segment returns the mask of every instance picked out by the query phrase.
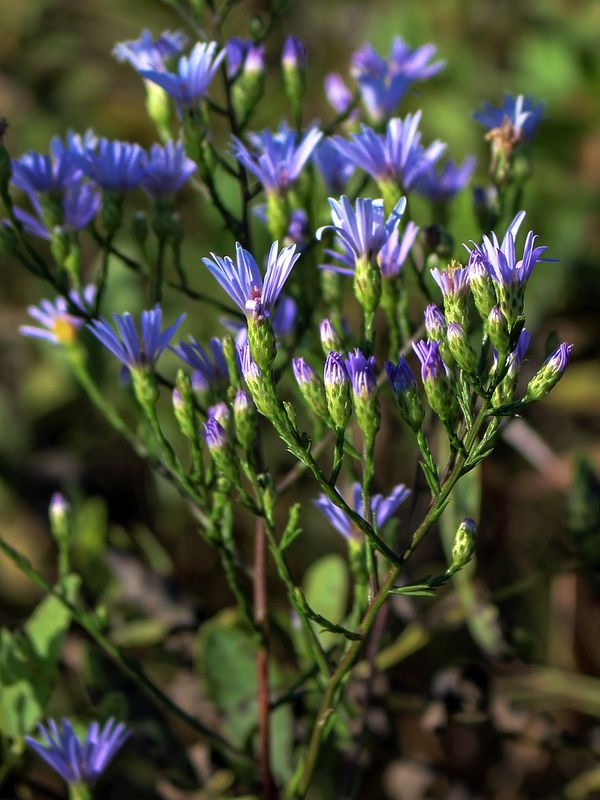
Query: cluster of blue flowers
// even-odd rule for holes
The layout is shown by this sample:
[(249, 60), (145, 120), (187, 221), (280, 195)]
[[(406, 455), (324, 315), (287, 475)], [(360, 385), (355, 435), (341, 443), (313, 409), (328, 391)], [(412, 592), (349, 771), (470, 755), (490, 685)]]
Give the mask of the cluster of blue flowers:
[[(551, 261), (532, 230), (518, 246), (524, 210), (515, 215), (501, 240), (497, 234), (504, 199), (520, 179), (512, 169), (515, 154), (522, 157), (540, 122), (543, 106), (526, 97), (505, 97), (499, 109), (488, 104), (474, 115), (491, 143), (491, 186), (478, 189), (476, 209), (482, 222), (481, 240), (465, 243), (465, 263), (451, 259), (453, 240), (443, 224), (452, 198), (467, 187), (475, 170), (475, 157), (441, 162), (447, 148), (443, 142), (422, 143), (421, 111), (396, 117), (399, 105), (414, 84), (433, 77), (445, 67), (431, 44), (413, 49), (397, 36), (387, 58), (366, 44), (352, 55), (350, 74), (355, 91), (337, 74), (326, 76), (325, 92), (338, 117), (331, 126), (301, 124), (307, 50), (298, 38), (288, 37), (282, 51), (282, 74), (294, 121), (256, 133), (245, 130), (264, 88), (266, 52), (264, 42), (233, 37), (223, 46), (213, 41), (195, 43), (186, 55), (187, 36), (167, 31), (156, 39), (146, 30), (138, 40), (117, 44), (114, 56), (132, 66), (145, 81), (148, 109), (163, 141), (146, 151), (137, 144), (105, 139), (90, 132), (52, 139), (49, 154), (28, 153), (10, 162), (9, 179), (29, 200), (31, 212), (5, 201), (9, 214), (0, 227), (4, 248), (28, 265), (27, 235), (50, 240), (54, 265), (37, 272), (50, 279), (61, 294), (27, 310), (38, 326), (23, 325), (21, 332), (77, 353), (75, 370), (85, 370), (85, 329), (125, 367), (169, 474), (196, 504), (204, 505), (218, 475), (250, 510), (257, 508), (246, 487), (258, 434), (256, 411), (271, 422), (286, 446), (324, 489), (314, 503), (362, 559), (374, 585), (378, 584), (374, 550), (395, 561), (387, 526), (411, 492), (402, 482), (386, 496), (373, 492), (375, 439), (381, 424), (380, 404), (386, 379), (400, 414), (417, 443), (434, 504), (440, 498), (444, 472), (436, 466), (426, 436), (427, 405), (447, 431), (452, 455), (466, 469), (489, 450), (501, 419), (546, 396), (567, 369), (572, 346), (563, 342), (519, 392), (518, 381), (531, 336), (524, 326), (525, 287), (537, 263)], [(192, 336), (174, 343), (186, 314), (165, 325), (160, 302), (136, 318), (130, 313), (101, 316), (106, 270), (83, 286), (77, 235), (87, 229), (108, 257), (137, 265), (113, 245), (124, 228), (127, 195), (140, 188), (151, 199), (160, 254), (153, 280), (157, 301), (164, 283), (163, 244), (172, 247), (179, 280), (169, 285), (203, 303), (207, 297), (190, 289), (180, 257), (183, 226), (175, 211), (175, 197), (192, 177), (209, 197), (232, 234), (231, 255), (197, 255), (194, 267), (204, 266), (235, 307), (222, 321), (227, 333), (205, 346)], [(125, 727), (111, 721), (102, 730), (94, 723), (82, 743), (68, 722), (41, 729), (45, 742), (27, 741), (69, 783), (93, 782), (126, 739)], [(159, 375), (158, 362), (168, 350), (184, 365), (172, 387), (173, 409), (183, 435), (193, 443), (194, 474), (190, 473), (165, 438), (158, 420)], [(327, 480), (297, 419), (294, 403), (282, 401), (278, 380), (291, 370), (317, 435), (328, 429), (336, 442), (331, 477)], [(209, 94), (219, 73), (225, 82), (229, 116), (235, 123), (221, 151), (209, 135), (211, 114), (224, 110)], [(363, 481), (353, 484), (350, 504), (337, 486), (347, 450), (356, 456), (355, 432), (363, 444)], [(221, 168), (240, 181), (245, 205), (241, 219), (223, 203), (217, 180)], [(335, 275), (351, 276), (362, 319), (360, 335), (344, 315), (343, 284)], [(267, 227), (270, 244), (265, 261), (252, 243), (249, 202), (263, 194), (253, 209)], [(409, 275), (428, 300), (421, 325), (411, 319)], [(413, 217), (413, 194), (426, 198), (434, 213), (434, 226)], [(316, 208), (315, 167), (329, 200)], [(410, 363), (420, 366), (421, 387)], [(386, 318), (386, 337), (381, 337), (379, 323)], [(147, 230), (135, 236), (144, 246)], [(390, 341), (385, 361), (382, 340)], [(149, 264), (137, 271), (148, 278)]]

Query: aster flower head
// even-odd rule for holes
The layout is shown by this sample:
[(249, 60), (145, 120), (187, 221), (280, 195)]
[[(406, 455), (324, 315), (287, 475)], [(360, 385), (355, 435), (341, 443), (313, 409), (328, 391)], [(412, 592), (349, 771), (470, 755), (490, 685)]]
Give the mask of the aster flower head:
[(38, 193), (43, 194), (51, 192), (62, 192), (74, 182), (78, 181), (82, 174), (71, 149), (63, 143), (59, 136), (54, 136), (50, 144), (50, 154), (42, 154), (31, 151), (12, 161), (12, 182), (20, 189), (28, 194)]
[(525, 286), (534, 268), (538, 261), (552, 261), (556, 259), (542, 258), (543, 253), (547, 250), (548, 246), (536, 246), (537, 236), (531, 231), (527, 234), (521, 259), (517, 257), (516, 246), (516, 238), (520, 227), (525, 217), (525, 211), (521, 211), (513, 219), (501, 243), (495, 233), (483, 237), (482, 244), (474, 244), (472, 251), (465, 245), (470, 254), (470, 260), (477, 258), (483, 262), (494, 284), (500, 307), (511, 325), (522, 312)]
[(145, 162), (141, 182), (142, 188), (151, 196), (155, 198), (166, 197), (177, 193), (197, 169), (196, 164), (186, 156), (182, 143), (170, 141), (163, 146), (156, 144), (152, 146)]
[(204, 42), (195, 44), (189, 56), (181, 56), (177, 64), (177, 72), (171, 72), (166, 70), (146, 69), (139, 70), (142, 77), (160, 86), (175, 100), (179, 107), (194, 106), (205, 96), (217, 70), (226, 54), (225, 48), (217, 54), (217, 42)]
[(238, 348), (238, 357), (242, 374), (249, 388), (257, 385), (262, 379), (262, 373), (257, 364), (253, 361), (248, 343), (246, 343), (239, 347)]
[(398, 404), (402, 417), (416, 433), (420, 430), (424, 417), (424, 412), (415, 377), (405, 357), (400, 355), (397, 365), (389, 360), (384, 364), (390, 386)]
[(26, 743), (57, 773), (69, 784), (80, 783), (93, 784), (129, 737), (129, 733), (124, 725), (111, 718), (101, 727), (96, 721), (90, 725), (84, 738), (80, 739), (76, 734), (70, 722), (65, 719), (61, 720), (60, 728), (52, 718), (44, 725), (40, 723), (38, 728), (42, 738), (41, 742), (31, 737), (25, 737)]
[(214, 416), (210, 416), (203, 426), (203, 436), (210, 451), (220, 450), (228, 446), (228, 437), (226, 432), (220, 421)]
[(337, 386), (349, 383), (349, 376), (344, 357), (338, 352), (332, 351), (327, 354), (324, 369), (324, 381), (326, 386)]
[(257, 45), (252, 40), (248, 40), (237, 37), (231, 37), (225, 44), (226, 54), (227, 74), (230, 79), (235, 78), (242, 70), (247, 73), (250, 72), (263, 72), (265, 67), (265, 49), (264, 45)]
[(346, 195), (342, 195), (339, 200), (328, 198), (331, 209), (332, 224), (319, 228), (315, 234), (320, 240), (325, 230), (333, 230), (345, 251), (341, 254), (333, 252), (328, 253), (344, 262), (344, 267), (328, 267), (344, 274), (353, 274), (355, 262), (361, 259), (372, 260), (376, 258), (381, 249), (399, 224), (406, 205), (406, 198), (401, 198), (386, 221), (383, 200), (358, 197), (354, 207)]
[(249, 136), (254, 152), (250, 151), (239, 139), (233, 136), (233, 149), (236, 159), (257, 178), (267, 192), (279, 194), (285, 193), (300, 175), (322, 137), (322, 133), (315, 127), (310, 128), (297, 144), (296, 133), (283, 123), (275, 134), (268, 130)]
[(445, 151), (447, 145), (437, 140), (426, 148), (421, 143), (421, 135), (419, 128), (422, 112), (418, 111), (414, 114), (408, 114), (404, 119), (394, 118), (388, 122), (385, 136), (378, 134), (367, 126), (363, 125), (360, 133), (353, 134), (350, 141), (337, 137), (332, 140), (343, 155), (347, 157), (355, 166), (365, 171), (380, 184), (395, 182), (407, 190), (411, 189), (421, 174), (431, 168)]
[(352, 406), (350, 398), (350, 380), (344, 358), (339, 352), (331, 351), (327, 355), (324, 367), (324, 383), (326, 400), (330, 418), (338, 430), (344, 429), (349, 422), (352, 411)]
[(182, 52), (188, 41), (187, 36), (180, 31), (165, 31), (155, 40), (152, 33), (149, 29), (144, 29), (138, 39), (124, 41), (116, 44), (113, 50), (113, 54), (118, 61), (128, 63), (138, 71), (145, 70), (165, 70), (164, 61)]
[[(379, 531), (392, 517), (400, 506), (410, 494), (410, 490), (403, 484), (398, 484), (392, 491), (389, 496), (385, 497), (379, 493), (373, 496), (371, 502), (372, 513), (376, 521), (376, 526)], [(332, 501), (322, 493), (317, 499), (313, 500), (314, 505), (324, 514), (332, 525), (348, 541), (354, 537), (351, 521), (341, 509), (334, 505)], [(353, 510), (359, 515), (364, 517), (364, 509), (360, 484), (354, 483), (352, 488), (353, 502)]]
[(102, 137), (98, 142), (96, 148), (88, 148), (75, 155), (76, 159), (83, 171), (99, 185), (103, 190), (117, 193), (134, 189), (140, 182), (144, 174), (145, 153), (139, 145), (117, 140), (112, 141)]
[(419, 232), (419, 228), (414, 222), (410, 221), (407, 225), (401, 238), (398, 228), (394, 229), (378, 254), (377, 258), (382, 276), (388, 279), (398, 275), (408, 256)]
[(101, 204), (100, 194), (93, 185), (79, 180), (67, 186), (61, 197), (57, 212), (61, 222), (57, 225), (51, 225), (44, 211), (43, 207), (34, 195), (29, 195), (35, 214), (33, 214), (20, 208), (15, 207), (14, 212), (28, 234), (48, 240), (52, 239), (52, 228), (56, 227), (65, 232), (71, 232), (81, 230), (89, 224), (99, 211)]
[(318, 168), (325, 182), (328, 192), (339, 194), (344, 190), (355, 169), (354, 165), (340, 150), (331, 139), (323, 139), (314, 152), (314, 161)]
[(460, 166), (450, 159), (445, 162), (440, 171), (433, 166), (423, 171), (419, 176), (415, 184), (415, 190), (433, 203), (446, 203), (467, 185), (473, 173), (475, 166), (475, 156), (468, 156)]
[(94, 320), (87, 326), (92, 334), (120, 361), (131, 370), (137, 370), (155, 366), (156, 362), (169, 345), (171, 340), (185, 318), (185, 314), (180, 315), (172, 325), (162, 331), (162, 309), (158, 303), (152, 310), (142, 311), (140, 320), (139, 333), (131, 313), (112, 315), (116, 329), (106, 319)]
[(421, 377), (425, 385), (431, 382), (446, 378), (448, 372), (440, 354), (439, 347), (439, 342), (435, 341), (420, 341), (411, 343), (413, 348), (421, 364)]
[(490, 131), (510, 127), (514, 138), (516, 142), (531, 140), (542, 118), (544, 109), (544, 103), (537, 103), (530, 97), (522, 95), (514, 96), (507, 94), (504, 98), (501, 107), (496, 107), (489, 103), (484, 104), (483, 110), (473, 114), (474, 118)]
[(296, 245), (291, 245), (280, 250), (277, 242), (273, 242), (268, 255), (264, 281), (254, 257), (238, 243), (236, 243), (236, 263), (228, 256), (220, 257), (211, 252), (211, 258), (204, 258), (203, 262), (221, 286), (248, 317), (258, 319), (270, 317), (277, 300), (294, 265), (300, 256), (296, 251)]
[(351, 381), (354, 394), (356, 398), (363, 399), (371, 396), (375, 394), (377, 390), (377, 381), (375, 371), (376, 364), (374, 356), (367, 357), (357, 348), (350, 352), (345, 362), (346, 368)]
[(394, 393), (402, 392), (403, 393), (411, 389), (416, 386), (416, 379), (405, 357), (401, 356), (397, 364), (395, 364), (391, 361), (387, 361), (384, 366), (391, 388)]
[(437, 51), (434, 45), (428, 44), (413, 49), (408, 46), (401, 37), (394, 37), (389, 59), (381, 57), (368, 43), (353, 54), (351, 72), (358, 82), (363, 101), (371, 118), (378, 123), (391, 116), (413, 82), (425, 80), (438, 73), (444, 66), (443, 60), (430, 63)]
[(448, 323), (455, 322), (467, 327), (469, 316), (468, 293), (469, 287), (469, 268), (461, 266), (457, 261), (451, 261), (446, 270), (431, 269), (431, 274), (441, 291), (443, 299), (445, 316)]
[(193, 390), (201, 394), (212, 392), (217, 394), (225, 389), (227, 385), (228, 373), (227, 363), (224, 356), (222, 342), (214, 336), (210, 341), (208, 351), (191, 336), (188, 341), (180, 341), (178, 345), (169, 348), (189, 366), (193, 369), (192, 382)]
[(231, 412), (229, 407), (225, 402), (220, 401), (207, 408), (207, 417), (210, 419), (215, 419), (226, 429), (231, 417)]
[(302, 357), (297, 357), (292, 360), (293, 373), (301, 393), (306, 403), (319, 418), (323, 419), (327, 419), (328, 415), (328, 411), (325, 391), (323, 383), (314, 370)]
[(326, 357), (328, 356), (330, 352), (341, 349), (342, 345), (342, 340), (337, 330), (329, 319), (323, 319), (319, 325), (320, 340)]
[(303, 357), (296, 357), (292, 359), (292, 364), (294, 376), (298, 384), (301, 385), (309, 383), (316, 379), (316, 373), (305, 360)]
[(48, 341), (54, 345), (68, 345), (75, 341), (78, 331), (85, 321), (83, 317), (92, 310), (94, 302), (96, 290), (95, 286), (89, 285), (81, 292), (72, 289), (69, 295), (70, 305), (83, 315), (78, 317), (69, 310), (69, 302), (63, 297), (56, 298), (54, 302), (47, 300), (42, 300), (38, 306), (30, 305), (27, 310), (29, 315), (43, 327), (25, 325), (19, 328), (19, 332), (23, 335)]

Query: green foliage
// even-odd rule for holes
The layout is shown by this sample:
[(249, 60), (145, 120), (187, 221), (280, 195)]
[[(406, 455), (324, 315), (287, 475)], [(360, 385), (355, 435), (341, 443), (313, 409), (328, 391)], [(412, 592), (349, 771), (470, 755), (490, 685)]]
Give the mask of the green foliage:
[[(348, 599), (349, 576), (346, 563), (340, 555), (330, 554), (319, 559), (308, 568), (304, 580), (304, 593), (309, 606), (315, 611), (334, 624), (341, 623), (345, 616)], [(323, 630), (316, 623), (315, 628), (318, 636), (323, 646), (328, 646), (334, 642), (333, 634)]]
[[(62, 645), (71, 623), (71, 614), (57, 598), (50, 596), (42, 600), (20, 631), (11, 632), (6, 629), (0, 630), (0, 728), (5, 736), (18, 738), (30, 732), (44, 716), (56, 682), (58, 661)], [(80, 583), (78, 576), (71, 575), (65, 580), (64, 591), (69, 598), (75, 599)]]

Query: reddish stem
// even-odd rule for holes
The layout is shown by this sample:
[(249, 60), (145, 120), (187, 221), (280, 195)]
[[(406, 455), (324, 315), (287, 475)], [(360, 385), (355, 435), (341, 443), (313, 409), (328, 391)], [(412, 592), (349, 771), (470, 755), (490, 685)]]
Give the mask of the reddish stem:
[(268, 650), (269, 642), (266, 582), (266, 540), (264, 519), (258, 518), (256, 522), (255, 535), (254, 594), (254, 615), (256, 628), (259, 638), (256, 657), (258, 702), (259, 758), (260, 777), (263, 800), (277, 800), (278, 796), (277, 788), (272, 775), (270, 764), (270, 699), (268, 665)]

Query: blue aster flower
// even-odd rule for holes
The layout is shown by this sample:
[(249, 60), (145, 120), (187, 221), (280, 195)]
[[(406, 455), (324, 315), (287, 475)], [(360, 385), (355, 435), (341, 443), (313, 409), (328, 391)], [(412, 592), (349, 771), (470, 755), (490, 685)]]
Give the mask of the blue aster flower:
[(145, 70), (165, 70), (164, 60), (172, 57), (182, 52), (188, 41), (188, 37), (180, 31), (165, 31), (155, 40), (150, 29), (144, 29), (138, 39), (121, 42), (116, 44), (113, 50), (113, 54), (118, 61), (127, 62), (138, 71)]
[(177, 65), (177, 74), (166, 70), (144, 69), (140, 70), (141, 76), (159, 85), (176, 101), (179, 106), (194, 106), (205, 96), (212, 81), (226, 53), (225, 48), (217, 54), (217, 42), (196, 43), (189, 56), (181, 56)]
[[(85, 316), (92, 313), (96, 292), (96, 286), (88, 285), (80, 292), (72, 289), (68, 295), (68, 299), (63, 296), (56, 298), (53, 302), (45, 299), (40, 302), (39, 306), (31, 305), (27, 308), (28, 314), (43, 327), (25, 325), (20, 327), (19, 331), (22, 335), (45, 340), (54, 345), (63, 345), (72, 343), (75, 339), (79, 328), (83, 325)], [(81, 316), (73, 315), (72, 310), (78, 312)]]
[(452, 299), (464, 294), (468, 291), (469, 285), (469, 268), (457, 266), (443, 271), (433, 267), (430, 271), (432, 276), (438, 285), (444, 299)]
[[(378, 530), (382, 529), (409, 495), (411, 491), (403, 484), (398, 484), (387, 498), (378, 493), (371, 498), (371, 507), (373, 516), (376, 521), (376, 526)], [(324, 514), (335, 529), (345, 538), (349, 541), (353, 536), (352, 523), (343, 511), (322, 493), (317, 499), (313, 500), (314, 505)], [(359, 516), (364, 516), (364, 509), (360, 484), (353, 483), (353, 509)]]
[(355, 169), (354, 165), (339, 149), (330, 139), (323, 139), (317, 147), (314, 153), (314, 160), (326, 184), (327, 191), (334, 194), (341, 194), (344, 190)]
[(26, 743), (57, 773), (69, 784), (81, 783), (93, 784), (126, 741), (130, 735), (123, 723), (118, 723), (111, 717), (102, 728), (96, 721), (90, 725), (84, 738), (79, 738), (68, 720), (62, 719), (60, 728), (52, 718), (45, 725), (39, 724), (38, 728), (42, 737), (42, 743), (31, 737), (25, 737)]
[(98, 142), (96, 148), (89, 148), (76, 155), (77, 161), (86, 174), (96, 182), (103, 190), (113, 192), (123, 192), (135, 188), (140, 182), (144, 174), (145, 153), (139, 145), (117, 140), (112, 141), (102, 137)]
[(502, 105), (498, 108), (489, 103), (485, 103), (482, 111), (473, 114), (474, 118), (489, 130), (501, 128), (506, 125), (511, 125), (516, 141), (529, 141), (533, 136), (542, 118), (544, 109), (544, 102), (537, 103), (531, 98), (523, 95), (513, 96), (508, 94), (504, 96)]
[(362, 126), (360, 134), (353, 134), (350, 141), (337, 137), (332, 140), (342, 154), (358, 167), (366, 172), (379, 183), (394, 181), (407, 190), (411, 189), (422, 173), (430, 169), (445, 151), (447, 145), (437, 140), (425, 149), (421, 143), (421, 135), (419, 129), (422, 112), (418, 111), (414, 115), (408, 114), (404, 119), (394, 118), (388, 122), (385, 136), (378, 134), (367, 126)]
[(319, 228), (315, 235), (320, 240), (325, 230), (333, 230), (343, 249), (340, 253), (329, 250), (328, 254), (340, 260), (344, 267), (328, 265), (324, 267), (345, 274), (353, 274), (356, 262), (361, 259), (371, 260), (377, 257), (382, 248), (397, 227), (404, 211), (407, 199), (401, 198), (386, 221), (383, 201), (369, 198), (357, 198), (354, 208), (347, 196), (343, 195), (339, 200), (328, 198), (331, 209), (332, 224)]
[(277, 242), (273, 242), (268, 255), (266, 272), (264, 280), (253, 256), (238, 243), (236, 243), (236, 263), (228, 256), (220, 257), (211, 252), (211, 258), (204, 258), (203, 262), (221, 286), (247, 316), (256, 319), (270, 317), (285, 283), (294, 265), (300, 256), (293, 244), (280, 250)]
[(417, 179), (415, 186), (416, 191), (431, 201), (437, 203), (444, 203), (451, 199), (469, 183), (475, 167), (475, 156), (468, 156), (461, 165), (457, 165), (453, 160), (448, 159), (440, 170), (432, 167), (422, 172)]
[[(86, 227), (98, 213), (101, 203), (100, 194), (91, 183), (78, 182), (70, 184), (64, 191), (60, 200), (62, 221), (58, 227), (65, 232), (81, 230)], [(45, 219), (43, 209), (35, 195), (28, 195), (35, 212), (35, 216), (21, 208), (14, 208), (15, 215), (24, 227), (25, 231), (31, 235), (48, 240), (52, 239), (52, 232)]]
[(389, 59), (382, 58), (368, 43), (353, 54), (351, 72), (358, 82), (362, 97), (369, 114), (374, 121), (383, 121), (391, 116), (413, 82), (428, 79), (442, 70), (446, 62), (440, 61), (429, 63), (438, 51), (433, 44), (427, 44), (412, 50), (400, 37), (394, 37)]
[(197, 169), (196, 164), (186, 156), (182, 143), (170, 141), (164, 147), (156, 144), (151, 147), (148, 157), (145, 162), (141, 184), (142, 188), (150, 195), (156, 199), (177, 193)]
[(62, 192), (71, 184), (81, 178), (81, 170), (73, 155), (73, 151), (69, 145), (69, 134), (66, 146), (58, 136), (53, 137), (50, 144), (50, 154), (42, 154), (31, 151), (12, 161), (12, 182), (20, 189), (30, 195), (34, 193)]
[(407, 225), (401, 238), (398, 228), (394, 229), (378, 254), (377, 259), (383, 278), (389, 278), (398, 275), (408, 256), (419, 232), (419, 228), (414, 222), (410, 221)]
[(210, 353), (191, 336), (188, 341), (182, 341), (177, 345), (169, 348), (193, 370), (192, 383), (195, 390), (201, 392), (212, 390), (218, 391), (226, 388), (228, 379), (228, 369), (226, 360), (223, 354), (223, 348), (221, 340), (214, 336), (210, 341), (209, 346)]
[(322, 132), (313, 126), (297, 143), (297, 134), (283, 123), (275, 134), (268, 130), (256, 134), (250, 134), (249, 138), (255, 152), (251, 153), (239, 139), (233, 137), (233, 146), (234, 154), (238, 161), (258, 179), (267, 192), (284, 193), (296, 181), (322, 137)]
[(131, 369), (154, 367), (158, 359), (167, 347), (186, 315), (182, 313), (174, 323), (163, 331), (162, 326), (162, 309), (158, 303), (152, 310), (142, 311), (139, 334), (132, 315), (128, 313), (121, 315), (113, 314), (112, 317), (116, 326), (116, 331), (107, 319), (94, 320), (87, 326), (92, 333), (110, 352), (126, 366)]

